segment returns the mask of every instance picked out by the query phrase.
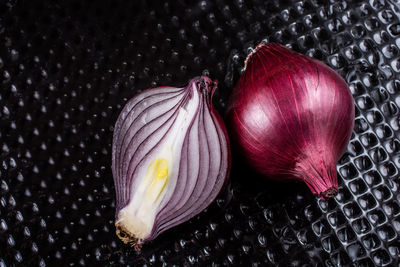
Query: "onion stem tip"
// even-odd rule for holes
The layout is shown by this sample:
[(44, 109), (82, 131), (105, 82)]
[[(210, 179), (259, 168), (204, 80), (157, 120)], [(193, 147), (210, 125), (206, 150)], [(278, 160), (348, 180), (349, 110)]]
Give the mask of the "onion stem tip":
[(325, 199), (329, 199), (333, 197), (338, 194), (338, 189), (334, 187), (331, 187), (329, 188), (325, 191), (321, 193), (322, 197)]

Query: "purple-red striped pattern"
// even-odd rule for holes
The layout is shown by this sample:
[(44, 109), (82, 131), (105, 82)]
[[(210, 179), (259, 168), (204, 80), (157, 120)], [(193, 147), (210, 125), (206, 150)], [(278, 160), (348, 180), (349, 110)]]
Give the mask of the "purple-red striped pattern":
[(233, 91), (227, 113), (228, 123), (231, 139), (238, 151), (256, 171), (270, 178), (278, 180), (296, 179), (304, 181), (314, 193), (323, 198), (329, 198), (337, 192), (337, 184), (336, 163), (345, 150), (351, 136), (354, 122), (354, 102), (350, 91), (345, 81), (334, 71), (323, 63), (319, 61), (293, 51), (279, 44), (262, 42), (246, 59), (245, 70)]

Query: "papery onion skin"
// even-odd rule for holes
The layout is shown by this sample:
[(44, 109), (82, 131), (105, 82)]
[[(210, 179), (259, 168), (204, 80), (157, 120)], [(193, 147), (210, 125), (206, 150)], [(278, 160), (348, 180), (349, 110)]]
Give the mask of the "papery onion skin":
[(323, 199), (329, 198), (336, 194), (338, 189), (336, 169), (336, 163), (344, 152), (350, 139), (354, 124), (354, 101), (348, 86), (342, 77), (322, 62), (298, 53), (278, 44), (261, 42), (247, 58), (245, 64), (245, 69), (231, 96), (227, 111), (228, 130), (232, 141), (240, 155), (259, 173), (271, 179), (280, 180), (296, 179), (304, 181), (312, 191)]
[(143, 243), (154, 239), (164, 231), (188, 220), (204, 210), (217, 196), (229, 177), (230, 163), (231, 159), (228, 135), (223, 120), (212, 105), (212, 96), (217, 84), (205, 76), (194, 77), (185, 87), (160, 87), (148, 89), (138, 94), (128, 101), (117, 120), (114, 130), (112, 153), (112, 168), (116, 192), (116, 231), (121, 240), (133, 246), (139, 251)]

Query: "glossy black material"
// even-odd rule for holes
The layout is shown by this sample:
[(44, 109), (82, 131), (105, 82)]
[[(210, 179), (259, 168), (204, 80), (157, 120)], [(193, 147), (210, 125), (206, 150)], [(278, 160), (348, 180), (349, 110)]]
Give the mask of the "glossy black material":
[[(398, 0), (339, 1), (308, 0), (234, 1), (160, 1), (151, 5), (145, 1), (47, 1), (24, 1), (10, 0), (0, 3), (0, 266), (91, 266), (124, 265), (171, 266), (175, 265), (212, 266), (394, 266), (399, 263), (400, 245), (400, 200), (399, 187), (400, 151), (400, 13)], [(143, 247), (142, 253), (138, 254), (118, 240), (114, 232), (115, 195), (111, 173), (111, 143), (113, 126), (120, 111), (128, 99), (139, 90), (158, 85), (182, 85), (191, 78), (203, 74), (220, 81), (214, 102), (222, 113), (233, 85), (238, 81), (246, 53), (262, 39), (286, 44), (295, 50), (322, 60), (339, 72), (350, 85), (356, 103), (356, 116), (354, 133), (346, 153), (338, 164), (340, 191), (338, 196), (327, 202), (316, 199), (303, 184), (275, 184), (257, 177), (234, 159), (231, 182), (216, 202), (194, 219), (167, 232)]]

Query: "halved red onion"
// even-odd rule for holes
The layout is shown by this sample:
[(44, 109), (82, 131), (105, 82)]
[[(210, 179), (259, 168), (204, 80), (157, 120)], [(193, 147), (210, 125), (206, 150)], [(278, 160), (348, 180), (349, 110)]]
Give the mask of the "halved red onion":
[(112, 168), (115, 185), (117, 201), (116, 214), (116, 231), (121, 240), (132, 245), (139, 250), (142, 243), (153, 239), (166, 230), (188, 220), (199, 213), (209, 205), (217, 196), (228, 177), (230, 166), (230, 152), (228, 136), (223, 121), (212, 105), (212, 95), (216, 87), (216, 82), (211, 81), (208, 77), (203, 76), (192, 79), (186, 87), (159, 87), (146, 90), (132, 98), (123, 109), (116, 123), (114, 131), (112, 153)]

